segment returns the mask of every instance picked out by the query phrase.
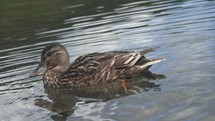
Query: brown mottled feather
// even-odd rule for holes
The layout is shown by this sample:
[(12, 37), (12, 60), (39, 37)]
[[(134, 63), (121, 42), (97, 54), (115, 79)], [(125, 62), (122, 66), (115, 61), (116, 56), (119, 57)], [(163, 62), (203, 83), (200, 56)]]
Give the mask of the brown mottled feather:
[[(41, 63), (39, 64), (43, 66), (47, 69), (44, 75), (44, 84), (47, 86), (59, 88), (60, 87), (72, 87), (92, 85), (100, 83), (104, 83), (115, 80), (119, 78), (123, 78), (132, 76), (139, 73), (149, 69), (151, 65), (158, 62), (163, 59), (151, 60), (146, 59), (143, 55), (154, 50), (155, 49), (147, 49), (143, 51), (136, 52), (124, 51), (113, 51), (101, 53), (93, 53), (78, 57), (70, 66), (69, 61), (69, 56), (67, 51), (62, 45), (55, 43), (55, 44), (47, 46), (43, 51), (41, 58)], [(52, 58), (58, 58), (57, 60)], [(54, 54), (57, 52), (59, 54)]]

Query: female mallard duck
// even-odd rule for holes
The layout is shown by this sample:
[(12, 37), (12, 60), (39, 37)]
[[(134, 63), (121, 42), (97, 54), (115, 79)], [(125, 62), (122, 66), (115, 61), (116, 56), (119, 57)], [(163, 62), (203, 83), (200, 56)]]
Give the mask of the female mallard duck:
[(161, 61), (163, 59), (158, 59), (150, 60), (146, 59), (143, 55), (149, 52), (153, 51), (153, 49), (148, 49), (141, 51), (137, 52), (121, 51), (113, 51), (101, 53), (93, 53), (78, 57), (70, 66), (70, 61), (68, 52), (63, 46), (58, 43), (54, 43), (45, 47), (41, 55), (41, 61), (37, 68), (31, 73), (31, 76), (35, 76), (40, 73), (44, 73), (43, 78), (44, 85), (47, 86), (56, 88), (65, 87), (75, 87), (92, 85), (100, 83), (104, 83), (116, 80), (121, 78), (130, 77), (145, 71), (149, 69), (152, 65)]

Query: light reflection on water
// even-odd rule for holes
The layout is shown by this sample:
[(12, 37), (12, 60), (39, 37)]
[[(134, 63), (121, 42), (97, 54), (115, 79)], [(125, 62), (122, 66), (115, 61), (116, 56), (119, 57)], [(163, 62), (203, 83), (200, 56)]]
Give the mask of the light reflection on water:
[[(32, 2), (10, 3), (3, 0), (0, 4), (5, 6), (0, 8), (3, 12), (0, 34), (0, 94), (1, 98), (0, 105), (2, 111), (0, 114), (1, 120), (14, 120), (18, 121), (31, 120), (53, 120), (57, 121), (66, 120), (121, 120), (125, 121), (136, 120), (146, 120), (153, 121), (157, 120), (170, 121), (176, 120), (205, 121), (214, 120), (215, 111), (213, 107), (215, 100), (214, 90), (215, 44), (214, 37), (215, 39), (215, 16), (214, 1), (206, 0), (198, 0), (164, 1), (160, 0), (150, 1), (135, 1), (131, 2), (123, 1), (111, 1), (104, 3), (92, 0), (88, 2), (83, 1), (73, 2), (64, 1), (60, 2), (54, 1), (49, 7), (45, 4), (51, 4), (44, 1)], [(125, 94), (118, 83), (108, 84), (104, 86), (85, 88), (81, 90), (53, 90), (44, 88), (42, 82), (41, 77), (29, 78), (29, 72), (38, 64), (40, 57), (40, 53), (45, 45), (54, 42), (61, 42), (68, 50), (72, 60), (80, 55), (98, 51), (100, 52), (114, 50), (140, 50), (149, 47), (157, 47), (156, 51), (145, 55), (150, 58), (162, 57), (167, 60), (153, 66), (150, 70), (157, 75), (155, 77), (139, 77), (131, 79), (128, 84), (130, 90), (129, 94)]]

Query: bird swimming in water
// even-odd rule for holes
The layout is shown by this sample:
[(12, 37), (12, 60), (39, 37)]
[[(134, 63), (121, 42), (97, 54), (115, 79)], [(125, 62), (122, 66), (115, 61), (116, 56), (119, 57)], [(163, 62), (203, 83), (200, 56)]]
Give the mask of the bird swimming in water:
[[(164, 59), (156, 59), (150, 60), (144, 57), (144, 53), (145, 54), (154, 50), (155, 49), (148, 49), (141, 51), (119, 51), (99, 52), (83, 55), (77, 58), (74, 62), (70, 63), (70, 59), (69, 54), (65, 47), (58, 43), (53, 43), (46, 46), (43, 50), (41, 56), (41, 60), (39, 64), (35, 70), (31, 73), (31, 77), (41, 74), (43, 74), (43, 79), (44, 85), (50, 87), (55, 88), (76, 87), (93, 85), (101, 83), (105, 83), (118, 80), (122, 80), (122, 86), (125, 85), (124, 78), (134, 76), (143, 73), (149, 69), (152, 65), (159, 62)], [(126, 91), (126, 87), (122, 87), (125, 89)]]

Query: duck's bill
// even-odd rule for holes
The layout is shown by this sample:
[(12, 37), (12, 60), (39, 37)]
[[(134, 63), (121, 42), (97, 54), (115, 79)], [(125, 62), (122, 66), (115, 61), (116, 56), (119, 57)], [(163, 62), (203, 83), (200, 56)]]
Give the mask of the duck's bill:
[(40, 64), (39, 64), (36, 69), (34, 69), (32, 73), (31, 72), (30, 77), (35, 77), (35, 76), (43, 74), (45, 72), (45, 68)]

